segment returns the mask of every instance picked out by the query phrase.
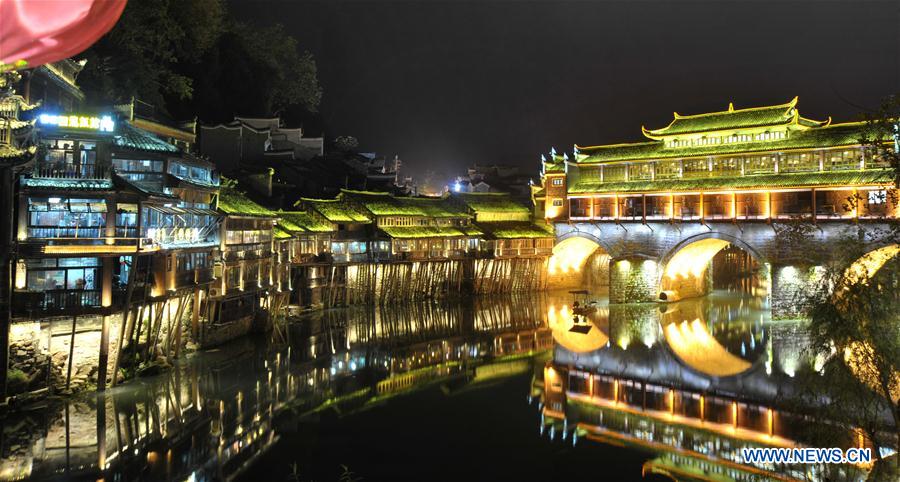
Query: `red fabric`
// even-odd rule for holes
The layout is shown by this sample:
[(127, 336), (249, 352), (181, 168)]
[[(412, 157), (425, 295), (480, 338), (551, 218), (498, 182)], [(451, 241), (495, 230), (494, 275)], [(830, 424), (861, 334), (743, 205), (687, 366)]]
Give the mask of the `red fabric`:
[(24, 59), (27, 63), (23, 68), (32, 68), (48, 63), (71, 57), (85, 50), (113, 27), (119, 18), (126, 4), (126, 0), (0, 0), (0, 62), (11, 64)]

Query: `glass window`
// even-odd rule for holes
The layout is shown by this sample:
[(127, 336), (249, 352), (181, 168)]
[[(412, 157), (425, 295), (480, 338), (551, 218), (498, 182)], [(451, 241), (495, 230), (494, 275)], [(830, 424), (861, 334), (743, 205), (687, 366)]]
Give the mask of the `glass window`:
[(792, 153), (783, 154), (779, 161), (779, 172), (795, 172), (818, 171), (819, 167), (818, 157), (815, 153), (805, 152), (790, 152)]
[(708, 177), (709, 175), (709, 169), (707, 159), (692, 159), (683, 161), (683, 177), (687, 178)]
[(652, 178), (652, 163), (645, 162), (641, 163), (630, 164), (628, 168), (628, 176), (629, 180), (647, 180)]
[(739, 175), (741, 172), (741, 159), (737, 157), (732, 157), (728, 158), (717, 158), (713, 159), (712, 164), (713, 168), (712, 171), (715, 176), (730, 176)]
[(744, 170), (745, 174), (759, 174), (774, 173), (774, 157), (770, 155), (762, 155), (760, 156), (749, 156), (744, 159)]
[(825, 170), (851, 170), (860, 168), (861, 150), (857, 149), (851, 150), (839, 150), (827, 151), (825, 154)]
[(658, 161), (655, 165), (656, 173), (655, 175), (656, 179), (671, 179), (680, 177), (680, 165), (679, 161)]
[(609, 165), (607, 166), (603, 166), (603, 178), (604, 182), (624, 181), (626, 173), (626, 165)]

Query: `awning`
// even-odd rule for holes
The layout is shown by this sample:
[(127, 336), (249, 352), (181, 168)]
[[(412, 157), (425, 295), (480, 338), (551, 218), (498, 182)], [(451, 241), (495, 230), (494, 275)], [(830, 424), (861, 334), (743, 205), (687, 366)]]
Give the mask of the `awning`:
[(159, 212), (163, 214), (172, 215), (181, 215), (187, 213), (183, 209), (176, 207), (165, 206), (151, 205), (146, 206), (155, 211)]
[(193, 207), (189, 208), (187, 207), (183, 207), (182, 210), (188, 213), (198, 215), (204, 215), (222, 217), (222, 215), (219, 211), (203, 208), (199, 208)]

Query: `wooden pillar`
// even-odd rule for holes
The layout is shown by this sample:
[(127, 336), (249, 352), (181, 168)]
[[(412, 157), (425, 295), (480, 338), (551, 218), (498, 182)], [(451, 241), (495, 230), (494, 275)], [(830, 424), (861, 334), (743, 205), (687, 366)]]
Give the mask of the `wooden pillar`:
[(700, 202), (700, 208), (699, 210), (700, 220), (702, 224), (704, 222), (705, 214), (704, 194), (704, 192), (700, 192), (699, 196)]
[(646, 194), (641, 195), (642, 203), (642, 221), (645, 225), (647, 221), (646, 196)]
[(193, 340), (196, 342), (198, 338), (199, 334), (199, 321), (201, 296), (199, 287), (194, 289), (193, 299), (191, 319), (191, 331)]
[(812, 221), (815, 225), (817, 222), (817, 193), (815, 188), (811, 188), (811, 205)]
[[(98, 366), (97, 391), (105, 391), (109, 350), (109, 315), (103, 315), (102, 320), (99, 358)], [(98, 417), (101, 415), (98, 411)], [(100, 465), (101, 469), (104, 465)]]

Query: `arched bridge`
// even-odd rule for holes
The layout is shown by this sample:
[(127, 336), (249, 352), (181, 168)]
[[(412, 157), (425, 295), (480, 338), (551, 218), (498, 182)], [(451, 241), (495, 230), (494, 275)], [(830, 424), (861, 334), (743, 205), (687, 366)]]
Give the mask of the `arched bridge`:
[[(852, 222), (834, 222), (811, 225), (802, 243), (785, 234), (788, 224), (762, 223), (708, 222), (703, 223), (581, 222), (557, 223), (555, 227), (557, 242), (548, 267), (550, 288), (575, 288), (589, 283), (609, 286), (611, 303), (630, 303), (674, 300), (706, 294), (711, 287), (711, 260), (721, 251), (729, 247), (738, 248), (752, 260), (761, 294), (771, 294), (773, 313), (777, 316), (791, 316), (797, 314), (797, 298), (817, 275), (816, 259), (808, 246), (822, 247), (823, 251), (841, 249), (842, 241), (888, 228), (887, 223), (871, 221), (862, 225)], [(882, 247), (873, 241), (872, 250)]]

